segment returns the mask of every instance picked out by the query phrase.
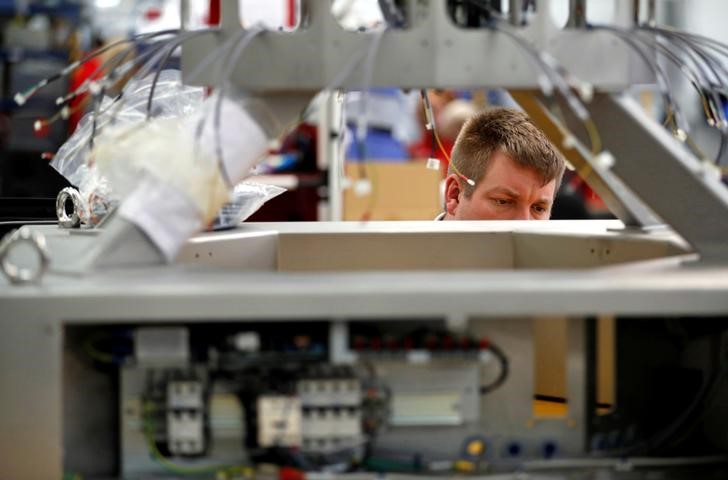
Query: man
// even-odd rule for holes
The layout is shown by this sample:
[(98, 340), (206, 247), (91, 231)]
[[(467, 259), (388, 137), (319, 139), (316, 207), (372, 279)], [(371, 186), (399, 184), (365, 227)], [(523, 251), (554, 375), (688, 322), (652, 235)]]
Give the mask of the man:
[(554, 198), (564, 172), (565, 160), (541, 131), (520, 111), (504, 108), (493, 108), (475, 115), (466, 123), (458, 136), (453, 149), (451, 163), (445, 183), (445, 210), (437, 220), (549, 220)]

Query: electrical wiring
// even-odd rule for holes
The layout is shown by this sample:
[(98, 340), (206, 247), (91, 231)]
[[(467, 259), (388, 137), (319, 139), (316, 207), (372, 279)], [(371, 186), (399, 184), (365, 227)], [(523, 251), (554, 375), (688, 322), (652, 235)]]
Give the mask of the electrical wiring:
[[(100, 79), (96, 79), (99, 73), (108, 69), (109, 64), (113, 61), (113, 57), (109, 59), (102, 64), (80, 85), (73, 91), (62, 97), (56, 99), (56, 105), (63, 105), (71, 101), (81, 95), (87, 92), (92, 88), (97, 89), (99, 80), (105, 81), (112, 85), (119, 79), (138, 65), (146, 62), (146, 59), (156, 53), (165, 45), (165, 41), (160, 41), (161, 46), (157, 46), (153, 47), (148, 51), (120, 65), (115, 71), (111, 71), (107, 73)], [(132, 53), (138, 48), (139, 44), (133, 44), (125, 50)]]
[(700, 411), (700, 406), (709, 404), (722, 386), (722, 382), (728, 374), (728, 362), (721, 357), (721, 336), (711, 343), (711, 353), (713, 365), (709, 375), (703, 382), (700, 388), (693, 398), (691, 402), (672, 423), (657, 432), (647, 439), (621, 449), (600, 452), (602, 456), (628, 456), (645, 452), (650, 453), (667, 446), (678, 432), (685, 432), (690, 433), (702, 416), (695, 414)]
[[(360, 156), (359, 160), (360, 174), (359, 182), (369, 182), (370, 186), (369, 191), (367, 208), (362, 215), (361, 221), (369, 221), (377, 201), (377, 195), (376, 178), (373, 178), (367, 173), (365, 164), (366, 158), (366, 138), (368, 131), (368, 117), (369, 93), (373, 79), (374, 61), (379, 50), (380, 44), (386, 29), (382, 28), (374, 32), (371, 42), (367, 49), (366, 59), (364, 64), (364, 68), (362, 84), (362, 97), (359, 105), (360, 109), (355, 136)], [(374, 177), (376, 176), (376, 169), (371, 167), (372, 172)]]
[(456, 175), (472, 187), (474, 187), (476, 182), (462, 173), (455, 164), (452, 163), (450, 155), (444, 147), (437, 132), (436, 120), (428, 92), (424, 88), (420, 92), (422, 98), (426, 121), (426, 129), (431, 131), (433, 138), (433, 151), (435, 143), (444, 157), (449, 168), (451, 168)]
[(106, 363), (111, 364), (115, 363), (113, 355), (99, 350), (94, 346), (94, 342), (89, 339), (84, 342), (83, 347), (85, 354), (90, 358), (101, 363)]
[(215, 148), (219, 171), (229, 189), (235, 187), (229, 176), (224, 164), (222, 145), (220, 134), (221, 115), (223, 99), (226, 93), (232, 73), (237, 65), (238, 61), (242, 54), (252, 41), (256, 37), (266, 31), (262, 25), (256, 25), (245, 34), (235, 46), (230, 56), (227, 60), (227, 66), (221, 78), (220, 86), (216, 100), (214, 111)]
[[(188, 82), (192, 82), (214, 62), (229, 54), (236, 46), (244, 42), (245, 37), (251, 34), (249, 30), (241, 30), (238, 34), (234, 35), (217, 48), (215, 52), (197, 65), (188, 78)], [(209, 115), (203, 112), (195, 128), (195, 138), (194, 143), (196, 152), (199, 152), (200, 141)], [(231, 182), (224, 167), (221, 163), (221, 159), (218, 158), (220, 174), (228, 186)]]
[(252, 467), (245, 465), (211, 465), (197, 466), (181, 465), (169, 459), (159, 450), (154, 435), (156, 431), (156, 427), (152, 418), (156, 412), (156, 408), (152, 402), (146, 401), (143, 408), (143, 426), (144, 434), (150, 454), (154, 461), (166, 470), (177, 475), (194, 476), (214, 474), (216, 476), (222, 473), (229, 473), (242, 472), (245, 476), (250, 476), (253, 471)]
[[(669, 78), (662, 67), (655, 61), (651, 61), (637, 43), (639, 41), (649, 49), (650, 44), (640, 37), (631, 33), (631, 31), (604, 25), (597, 25), (589, 27), (610, 32), (617, 36), (631, 47), (655, 73), (665, 106), (666, 114), (664, 125), (670, 129), (674, 136), (684, 143), (701, 159), (708, 158), (692, 139), (689, 133), (689, 126), (679, 113), (679, 109), (671, 93), (672, 89), (670, 85)], [(705, 115), (711, 115), (707, 107), (705, 97), (699, 92)], [(725, 134), (721, 131), (721, 146), (717, 157), (719, 159), (725, 146)], [(699, 90), (700, 86), (693, 82), (693, 86)], [(674, 61), (674, 54), (670, 58)], [(664, 45), (660, 51), (665, 50)]]
[(52, 82), (68, 76), (82, 65), (115, 47), (130, 42), (134, 43), (159, 36), (171, 35), (179, 32), (179, 29), (169, 29), (165, 30), (138, 35), (128, 39), (122, 39), (111, 43), (86, 55), (81, 59), (73, 62), (58, 72), (50, 76), (43, 79), (25, 91), (16, 93), (14, 99), (17, 105), (21, 106), (29, 99)]
[(677, 42), (681, 42), (683, 50), (693, 53), (701, 58), (713, 75), (720, 90), (710, 89), (716, 109), (722, 119), (713, 125), (720, 131), (720, 144), (714, 163), (719, 164), (726, 146), (728, 134), (728, 122), (725, 116), (722, 97), (728, 96), (728, 88), (723, 80), (728, 77), (728, 72), (723, 63), (715, 54), (728, 58), (728, 46), (708, 38), (671, 29), (649, 26), (642, 28), (649, 32), (656, 32)]
[[(140, 56), (110, 70), (108, 74), (97, 83), (101, 85), (101, 89), (95, 97), (95, 107), (99, 107), (105, 88), (119, 80), (129, 71), (143, 65), (136, 74), (132, 76), (118, 95), (112, 99), (111, 103), (105, 110), (101, 111), (97, 108), (94, 109), (92, 134), (88, 144), (92, 147), (98, 127), (97, 123), (100, 116), (112, 110), (108, 123), (114, 124), (118, 114), (126, 103), (124, 95), (128, 86), (133, 84), (132, 80), (146, 77), (151, 71), (154, 65), (158, 65), (158, 74), (161, 74), (161, 69), (171, 53), (184, 42), (199, 35), (215, 31), (211, 29), (205, 29), (192, 32), (185, 32), (176, 37), (162, 42)], [(138, 129), (143, 127), (143, 123), (139, 123), (130, 127), (126, 134), (129, 134)], [(150, 86), (150, 98), (154, 98), (154, 88)], [(212, 55), (205, 60), (212, 61), (219, 57)], [(155, 75), (153, 82), (155, 87), (160, 75)], [(147, 100), (147, 108), (150, 108), (150, 104)], [(198, 69), (197, 74), (203, 70)], [(92, 88), (93, 83), (88, 87)], [(189, 80), (192, 81), (192, 75)], [(99, 90), (98, 86), (95, 90)]]
[(691, 69), (687, 64), (683, 63), (677, 55), (659, 42), (659, 39), (650, 44), (657, 50), (663, 53), (665, 57), (672, 62), (686, 78), (698, 95), (701, 101), (701, 105), (709, 125), (713, 126), (716, 122), (716, 114), (713, 108), (710, 100), (706, 97), (704, 89), (707, 89), (704, 84), (704, 79), (698, 78), (701, 76)]
[[(650, 61), (645, 53), (636, 42), (641, 41), (643, 45), (649, 48), (649, 44), (641, 39), (637, 36), (628, 34), (629, 31), (606, 25), (591, 25), (588, 27), (612, 33), (629, 45), (634, 51), (640, 55), (645, 63), (650, 66), (656, 76), (666, 110), (666, 117), (663, 123), (665, 127), (669, 128), (674, 137), (683, 143), (698, 157), (705, 160), (707, 157), (700, 147), (695, 143), (689, 133), (689, 127), (686, 120), (679, 114), (679, 110), (672, 94), (672, 88), (670, 84), (669, 78), (663, 68), (655, 61)], [(720, 147), (717, 157), (719, 159), (725, 146), (726, 136), (722, 131)]]
[(86, 92), (95, 84), (96, 80), (94, 80), (100, 72), (108, 69), (110, 64), (120, 62), (135, 50), (136, 43), (123, 51), (115, 55), (96, 68), (94, 72), (78, 87), (72, 92), (63, 97), (56, 98), (56, 105), (60, 106), (59, 110), (48, 119), (37, 119), (34, 125), (34, 130), (39, 131), (61, 119), (66, 119), (72, 114), (82, 109), (87, 105), (89, 97), (84, 98), (84, 100), (73, 107), (68, 107), (68, 103)]
[[(489, 19), (489, 28), (506, 35), (514, 41), (533, 61), (543, 73), (563, 96), (570, 108), (583, 124), (590, 139), (592, 155), (596, 156), (601, 153), (602, 147), (601, 138), (595, 125), (584, 105), (571, 90), (569, 83), (566, 79), (566, 73), (553, 58), (545, 53), (537, 50), (518, 35), (506, 28), (500, 27), (496, 21), (504, 20), (489, 7), (474, 0), (469, 0), (470, 3), (483, 11)], [(547, 96), (551, 96), (551, 92), (540, 81), (543, 93)]]
[(491, 352), (497, 359), (500, 365), (500, 371), (495, 380), (488, 384), (480, 387), (480, 395), (486, 395), (496, 390), (504, 384), (508, 377), (510, 368), (509, 365), (509, 360), (501, 348), (489, 342), (488, 344), (487, 351)]
[[(174, 38), (164, 42), (142, 55), (139, 59), (135, 59), (109, 72), (105, 84), (113, 84), (117, 79), (122, 78), (129, 70), (142, 66), (130, 79), (126, 85), (132, 84), (131, 80), (145, 78), (151, 71), (166, 56), (169, 51), (173, 51), (186, 40), (193, 38), (199, 34), (207, 33), (211, 30), (202, 30), (193, 32), (186, 32)], [(112, 100), (112, 104), (109, 108), (116, 108), (115, 112), (110, 116), (113, 124), (117, 114), (125, 103), (124, 96), (124, 89)]]
[(151, 86), (146, 109), (147, 121), (152, 117), (152, 107), (156, 85), (163, 69), (168, 63), (175, 50), (183, 43), (198, 36), (209, 33), (213, 29), (202, 29), (191, 32), (174, 40), (164, 47), (166, 51), (163, 58), (159, 62)]
[[(99, 90), (97, 91), (91, 91), (93, 108), (91, 133), (89, 139), (89, 147), (93, 148), (95, 138), (98, 126), (98, 122), (99, 110), (107, 88), (110, 84), (107, 82), (103, 81)], [(124, 58), (132, 52), (127, 50), (116, 55), (119, 58), (115, 58), (110, 71), (111, 73), (123, 63)]]
[(89, 334), (81, 343), (81, 348), (84, 355), (93, 360), (102, 364), (109, 364), (118, 365), (124, 362), (126, 356), (130, 355), (131, 351), (127, 348), (119, 344), (112, 344), (110, 350), (112, 351), (103, 350), (99, 347), (99, 343), (104, 342), (108, 343), (109, 340), (123, 338), (123, 336), (115, 335), (111, 335), (101, 332), (98, 332)]
[[(699, 96), (709, 126), (725, 125), (725, 115), (719, 107), (720, 100), (708, 77), (712, 74), (722, 88), (726, 87), (716, 69), (726, 70), (718, 62), (714, 62), (701, 50), (688, 42), (685, 38), (677, 36), (673, 33), (647, 26), (643, 26), (638, 31), (654, 34), (656, 38), (636, 36), (639, 40), (660, 51), (688, 80)], [(669, 47), (673, 47), (686, 53), (691, 63), (683, 62)], [(674, 39), (680, 39), (682, 43), (678, 43)], [(711, 95), (707, 97), (706, 92)], [(665, 41), (669, 45), (664, 45)], [(702, 64), (699, 59), (703, 60)]]
[[(136, 68), (140, 65), (145, 65), (132, 78), (142, 78), (149, 74), (154, 65), (158, 63), (166, 53), (165, 46), (176, 39), (171, 39), (170, 41), (154, 48), (121, 66), (114, 72), (110, 72), (110, 80), (113, 84), (114, 77), (121, 77), (131, 70)], [(187, 78), (190, 84), (208, 67), (224, 53), (237, 37), (233, 37), (227, 41), (213, 53), (205, 58), (192, 72)], [(128, 82), (125, 88), (113, 99), (111, 103), (100, 115), (114, 109), (110, 117), (110, 123), (114, 123), (118, 114), (122, 106), (126, 105), (124, 95), (127, 89), (132, 82)], [(143, 123), (134, 125), (130, 128), (128, 133), (143, 127)], [(215, 30), (205, 30), (198, 32), (203, 33)], [(152, 58), (147, 62), (148, 57)]]
[[(161, 46), (156, 46), (143, 55), (125, 62), (124, 59), (133, 53), (142, 42), (137, 38), (131, 45), (107, 60), (94, 71), (91, 76), (76, 89), (64, 97), (59, 97), (56, 101), (56, 105), (62, 105), (57, 114), (52, 117), (54, 121), (60, 118), (64, 118), (85, 105), (86, 102), (69, 110), (65, 104), (90, 90), (92, 94), (92, 100), (94, 104), (94, 112), (92, 116), (92, 132), (88, 142), (92, 148), (98, 128), (98, 117), (105, 112), (100, 112), (100, 102), (108, 87), (112, 86), (124, 76), (118, 73), (120, 69), (126, 72), (145, 61), (147, 57), (157, 53), (172, 40), (160, 41)], [(36, 129), (53, 122), (38, 120), (36, 124)], [(108, 71), (103, 77), (97, 80), (96, 75), (102, 71)], [(122, 97), (123, 91), (112, 101), (112, 105)], [(120, 41), (111, 45), (118, 45), (124, 43)], [(165, 31), (163, 35), (169, 35)], [(88, 59), (98, 55), (92, 55)], [(160, 36), (152, 34), (149, 36)]]

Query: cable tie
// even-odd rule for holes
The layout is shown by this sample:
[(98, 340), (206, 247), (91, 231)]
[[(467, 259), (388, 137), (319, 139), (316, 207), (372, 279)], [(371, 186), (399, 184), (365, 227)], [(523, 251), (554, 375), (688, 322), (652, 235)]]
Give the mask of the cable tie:
[(427, 159), (426, 166), (427, 169), (438, 171), (440, 170), (440, 160), (436, 158), (431, 157)]
[(80, 64), (81, 63), (77, 61), (70, 64), (65, 68), (62, 70), (61, 74), (65, 76), (66, 75), (67, 75), (77, 68)]
[(26, 98), (23, 94), (19, 93), (16, 93), (14, 97), (14, 100), (18, 106), (20, 106), (24, 105), (27, 99)]
[(592, 84), (588, 82), (580, 82), (578, 91), (581, 98), (585, 103), (589, 103), (593, 100), (594, 94), (594, 88)]
[(70, 114), (70, 110), (68, 106), (64, 106), (61, 110), (60, 114), (61, 116), (61, 118), (65, 120), (69, 118)]
[(358, 197), (364, 197), (370, 195), (372, 191), (372, 185), (370, 181), (366, 179), (360, 179), (354, 182), (354, 194)]
[(565, 135), (562, 140), (562, 147), (565, 149), (569, 150), (575, 148), (576, 144), (576, 140), (573, 135)]
[(594, 157), (594, 161), (595, 165), (602, 169), (607, 170), (612, 169), (616, 161), (613, 155), (609, 152), (605, 150), (601, 152)]
[(99, 85), (99, 82), (95, 81), (91, 82), (89, 86), (89, 90), (94, 96), (99, 94), (101, 91), (101, 85)]
[(702, 169), (702, 173), (706, 178), (713, 177), (715, 180), (720, 181), (722, 177), (722, 173), (721, 168), (717, 165), (711, 160), (707, 159), (703, 159), (701, 162)]

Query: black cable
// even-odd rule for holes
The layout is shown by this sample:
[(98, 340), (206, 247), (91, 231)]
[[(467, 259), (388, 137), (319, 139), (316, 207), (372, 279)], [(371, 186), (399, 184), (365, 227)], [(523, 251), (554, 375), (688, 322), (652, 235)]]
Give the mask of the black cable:
[(222, 102), (225, 95), (230, 78), (239, 58), (254, 38), (266, 30), (260, 26), (256, 26), (240, 37), (240, 39), (234, 46), (228, 61), (227, 68), (223, 74), (220, 85), (217, 99), (215, 104), (214, 113), (215, 149), (220, 173), (228, 188), (233, 188), (234, 184), (230, 178), (225, 166), (220, 132)]
[(179, 29), (169, 29), (160, 31), (142, 34), (126, 39), (119, 40), (94, 51), (88, 54), (81, 59), (70, 64), (61, 70), (45, 78), (33, 86), (24, 93), (19, 93), (15, 95), (15, 100), (18, 105), (22, 105), (29, 98), (52, 82), (68, 75), (90, 60), (119, 45), (130, 42), (137, 44), (145, 40), (159, 36), (170, 35), (179, 32)]
[[(93, 149), (98, 123), (99, 109), (107, 87), (107, 82), (102, 82), (100, 91), (96, 93), (92, 93), (93, 104), (94, 106), (92, 118), (92, 126), (89, 141), (89, 147)], [(111, 68), (110, 72), (113, 72), (123, 61), (130, 52), (127, 48), (113, 57), (113, 65)]]
[(637, 444), (616, 450), (604, 451), (602, 455), (613, 456), (628, 456), (646, 452), (653, 452), (670, 444), (674, 444), (674, 435), (680, 431), (688, 432), (692, 431), (700, 420), (702, 416), (693, 417), (701, 406), (710, 403), (715, 395), (722, 381), (728, 374), (728, 363), (721, 358), (721, 337), (711, 343), (712, 353), (712, 360), (714, 364), (710, 377), (704, 381), (699, 390), (689, 405), (677, 418), (674, 422), (645, 440)]
[(395, 0), (378, 0), (378, 4), (387, 25), (391, 28), (407, 28), (407, 23), (406, 18), (400, 8), (395, 4)]
[(507, 357), (501, 348), (491, 342), (486, 349), (491, 352), (500, 363), (500, 371), (498, 376), (492, 383), (480, 387), (480, 394), (485, 395), (489, 394), (501, 387), (506, 381), (509, 375), (509, 362)]
[(604, 31), (615, 35), (633, 49), (640, 57), (652, 70), (658, 82), (662, 81), (663, 85), (660, 92), (667, 109), (672, 109), (676, 119), (675, 124), (678, 125), (678, 118), (679, 110), (671, 92), (672, 88), (669, 78), (663, 68), (656, 60), (653, 62), (631, 36), (620, 29), (609, 25), (588, 25), (587, 28)]
[[(653, 32), (671, 41), (671, 44), (686, 52), (693, 62), (699, 67), (704, 63), (704, 67), (713, 75), (721, 92), (716, 91), (712, 82), (705, 75), (704, 79), (707, 84), (705, 88), (711, 95), (706, 100), (716, 118), (711, 126), (716, 128), (720, 133), (720, 144), (714, 163), (719, 164), (725, 148), (728, 125), (721, 95), (725, 97), (728, 93), (728, 87), (723, 79), (728, 77), (728, 70), (723, 66), (722, 62), (701, 46), (692, 35), (686, 33), (653, 27), (645, 26), (641, 28), (649, 32)], [(728, 57), (728, 47), (717, 42), (711, 42), (716, 51)]]
[(212, 29), (205, 29), (192, 32), (185, 35), (181, 35), (176, 39), (171, 42), (173, 44), (167, 46), (168, 50), (163, 59), (160, 61), (155, 73), (153, 80), (150, 87), (150, 92), (148, 98), (146, 110), (146, 118), (148, 121), (151, 117), (153, 100), (156, 86), (162, 71), (169, 61), (175, 50), (183, 43), (195, 37), (212, 31)]

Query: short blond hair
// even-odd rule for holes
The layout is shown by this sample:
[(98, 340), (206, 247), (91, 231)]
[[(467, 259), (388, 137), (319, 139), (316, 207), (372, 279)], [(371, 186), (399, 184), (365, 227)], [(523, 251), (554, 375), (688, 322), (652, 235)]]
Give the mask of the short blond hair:
[[(486, 173), (493, 153), (499, 151), (509, 156), (520, 166), (535, 170), (542, 179), (542, 186), (556, 179), (556, 192), (560, 184), (565, 168), (565, 161), (563, 157), (540, 129), (536, 127), (525, 113), (515, 109), (498, 107), (488, 109), (473, 116), (465, 123), (456, 140), (452, 151), (451, 162), (464, 176), (474, 181), (477, 186)], [(474, 190), (472, 186), (464, 184), (465, 195), (469, 198)], [(451, 164), (449, 174), (455, 170)]]

